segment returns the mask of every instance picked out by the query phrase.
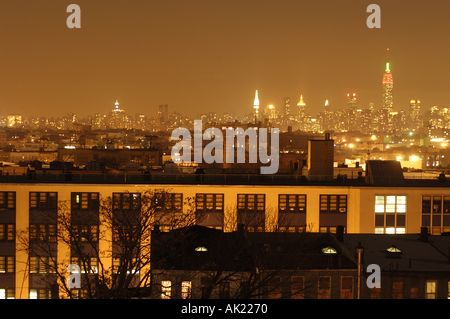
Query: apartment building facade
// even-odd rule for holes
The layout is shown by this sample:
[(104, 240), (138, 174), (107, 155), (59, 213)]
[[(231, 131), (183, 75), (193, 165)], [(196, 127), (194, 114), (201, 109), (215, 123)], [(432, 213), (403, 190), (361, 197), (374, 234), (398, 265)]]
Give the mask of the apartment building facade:
[[(418, 184), (399, 186), (373, 186), (369, 185), (347, 186), (334, 182), (318, 185), (253, 185), (155, 184), (116, 184), (38, 183), (4, 183), (0, 185), (0, 298), (49, 298), (52, 292), (39, 282), (39, 274), (48, 272), (49, 264), (65, 262), (64, 256), (70, 255), (70, 250), (64, 243), (53, 239), (59, 225), (42, 222), (42, 211), (50, 212), (56, 216), (60, 213), (60, 203), (67, 203), (72, 215), (81, 212), (89, 212), (92, 223), (87, 227), (80, 225), (77, 231), (82, 236), (96, 237), (99, 232), (105, 231), (114, 236), (113, 230), (107, 230), (98, 217), (100, 201), (110, 197), (117, 210), (139, 208), (140, 194), (148, 190), (170, 192), (170, 204), (173, 211), (187, 213), (193, 206), (197, 216), (203, 216), (196, 222), (200, 225), (231, 232), (236, 230), (239, 223), (245, 225), (245, 230), (251, 232), (301, 232), (334, 233), (339, 226), (343, 226), (346, 234), (419, 234), (422, 227), (427, 227), (432, 235), (438, 235), (450, 231), (450, 188), (437, 182), (425, 187)], [(29, 251), (18, 249), (25, 232), (29, 240), (48, 240), (56, 253), (44, 262)], [(101, 264), (105, 269), (114, 267), (115, 260), (109, 257), (102, 260), (92, 260), (94, 268)], [(97, 244), (100, 251), (106, 252), (114, 250), (110, 242), (99, 239)], [(161, 220), (160, 228), (163, 232), (171, 227)], [(194, 206), (185, 204), (189, 198)]]

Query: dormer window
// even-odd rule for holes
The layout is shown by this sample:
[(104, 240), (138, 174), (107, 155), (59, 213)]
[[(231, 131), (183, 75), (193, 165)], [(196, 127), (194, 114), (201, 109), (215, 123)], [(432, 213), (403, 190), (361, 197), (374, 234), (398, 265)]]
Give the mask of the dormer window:
[(394, 245), (393, 245), (387, 249), (386, 252), (386, 258), (401, 258), (402, 254), (402, 251)]
[(394, 245), (391, 246), (391, 247), (386, 250), (390, 253), (402, 253), (401, 250)]
[(327, 254), (337, 254), (337, 253), (336, 249), (333, 248), (329, 246), (326, 247), (322, 249), (322, 253)]

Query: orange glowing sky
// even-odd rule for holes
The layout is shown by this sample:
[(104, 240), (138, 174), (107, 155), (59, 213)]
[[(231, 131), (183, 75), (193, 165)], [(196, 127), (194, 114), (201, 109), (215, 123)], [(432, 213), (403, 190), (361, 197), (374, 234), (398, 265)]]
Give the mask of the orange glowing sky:
[[(284, 97), (291, 97), (291, 105), (297, 105), (301, 94), (312, 115), (323, 108), (326, 99), (332, 108), (345, 108), (346, 94), (356, 92), (358, 108), (366, 108), (374, 101), (376, 110), (381, 107), (381, 85), (386, 59), (386, 48), (390, 48), (390, 67), (394, 80), (394, 110), (408, 110), (410, 99), (420, 99), (423, 107), (450, 106), (450, 62), (450, 43), (448, 33), (450, 29), (450, 1), (398, 0), (394, 1), (328, 0), (303, 1), (299, 0), (80, 0), (73, 1), (52, 0), (2, 0), (0, 4), (0, 116), (15, 113), (38, 116), (61, 116), (74, 111), (79, 117), (112, 110), (117, 99), (128, 114), (138, 113), (155, 116), (159, 104), (169, 104), (170, 111), (178, 111), (193, 118), (201, 112), (234, 112), (240, 115), (251, 112), (255, 90), (258, 90), (261, 107), (271, 104), (281, 108)], [(381, 29), (370, 29), (366, 26), (367, 6), (376, 2), (381, 8)], [(73, 2), (81, 7), (81, 29), (68, 29), (66, 8)]]

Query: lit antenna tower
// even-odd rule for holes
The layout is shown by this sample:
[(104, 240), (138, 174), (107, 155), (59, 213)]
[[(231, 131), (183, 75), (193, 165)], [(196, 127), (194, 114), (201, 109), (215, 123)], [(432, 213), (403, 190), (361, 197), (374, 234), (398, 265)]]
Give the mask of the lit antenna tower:
[(389, 59), (389, 47), (387, 50), (387, 59), (385, 72), (383, 76), (382, 84), (383, 88), (382, 97), (382, 108), (387, 111), (392, 113), (393, 109), (393, 78), (392, 74), (390, 70)]
[(256, 90), (254, 102), (253, 107), (254, 110), (255, 124), (257, 124), (259, 120), (259, 105), (258, 90)]

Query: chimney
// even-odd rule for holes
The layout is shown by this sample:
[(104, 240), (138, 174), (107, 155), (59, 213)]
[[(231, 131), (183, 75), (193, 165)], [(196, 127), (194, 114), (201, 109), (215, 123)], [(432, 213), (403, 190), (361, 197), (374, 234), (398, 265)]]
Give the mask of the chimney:
[(343, 242), (344, 240), (344, 227), (343, 225), (339, 225), (338, 227), (337, 225), (336, 232), (336, 237), (338, 241)]
[(421, 227), (420, 238), (421, 241), (424, 242), (428, 242), (428, 228), (426, 227)]

